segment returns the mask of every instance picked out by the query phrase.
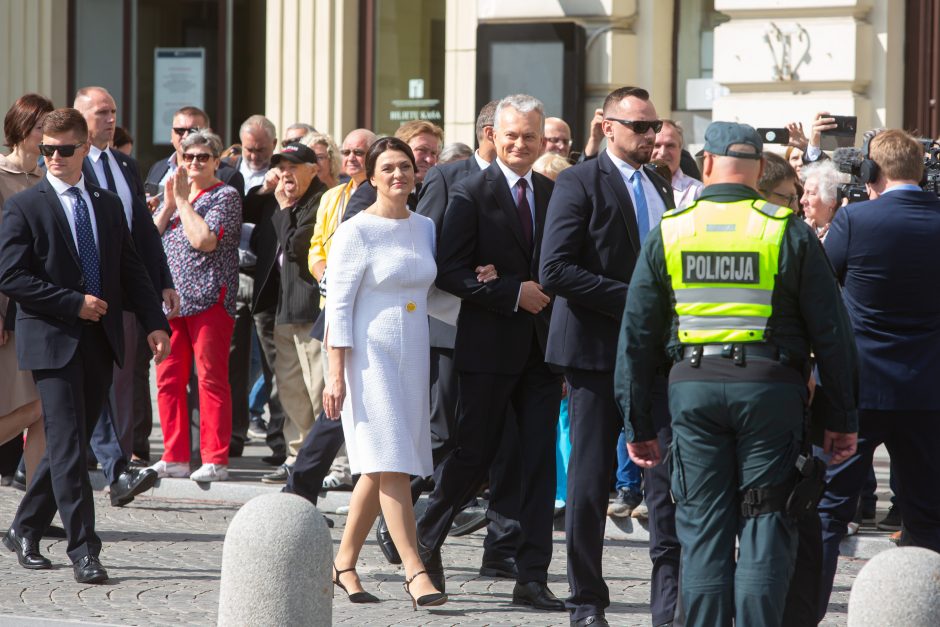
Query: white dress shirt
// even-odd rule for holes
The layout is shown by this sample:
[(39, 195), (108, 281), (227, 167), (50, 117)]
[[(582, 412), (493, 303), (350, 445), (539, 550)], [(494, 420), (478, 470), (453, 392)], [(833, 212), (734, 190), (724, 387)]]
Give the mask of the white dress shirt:
[(244, 180), (244, 194), (246, 194), (252, 189), (263, 184), (268, 169), (267, 168), (257, 171), (251, 169), (247, 161), (242, 157), (239, 167), (239, 171), (242, 175)]
[[(648, 216), (648, 223), (651, 230), (658, 224), (667, 208), (657, 190), (644, 171), (640, 167), (641, 180), (646, 200)], [(632, 166), (614, 155), (608, 147), (607, 154), (620, 172), (623, 178), (635, 212), (637, 205), (633, 190), (632, 177), (637, 170)]]
[[(120, 197), (129, 229), (133, 227), (132, 197), (132, 193), (120, 167), (115, 161), (120, 158), (114, 151), (108, 149), (108, 164), (117, 189), (113, 191)], [(104, 164), (101, 158), (103, 151), (92, 145), (89, 152), (89, 157), (100, 187), (107, 189), (107, 180), (104, 168)]]
[(69, 224), (76, 250), (80, 250), (76, 228), (75, 207), (76, 199), (68, 190), (73, 187), (80, 189), (88, 209), (90, 221), (96, 246), (99, 244), (96, 217), (94, 206), (85, 185), (83, 176), (75, 185), (69, 185), (48, 172), (45, 176), (57, 194)]
[(704, 187), (702, 182), (687, 175), (680, 168), (672, 178), (671, 184), (673, 191), (675, 204), (677, 209), (683, 209), (689, 206), (695, 202), (701, 194)]
[(489, 167), (490, 163), (481, 157), (478, 150), (474, 152), (473, 156), (480, 170), (484, 170)]

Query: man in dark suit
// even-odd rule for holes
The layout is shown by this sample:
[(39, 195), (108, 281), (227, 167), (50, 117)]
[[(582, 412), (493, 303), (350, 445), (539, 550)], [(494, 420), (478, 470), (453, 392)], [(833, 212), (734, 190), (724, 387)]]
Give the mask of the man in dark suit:
[[(555, 461), (555, 435), (561, 392), (561, 380), (544, 362), (551, 299), (536, 281), (541, 239), (552, 182), (530, 169), (542, 150), (545, 117), (542, 103), (529, 95), (504, 97), (497, 108), (494, 131), (497, 160), (483, 171), (468, 176), (455, 188), (444, 217), (439, 246), (437, 286), (462, 299), (457, 327), (454, 358), (458, 376), (459, 401), (455, 450), (435, 471), (436, 486), (417, 528), (423, 560), (437, 588), (443, 590), (444, 578), (439, 552), (458, 510), (477, 489), (497, 451), (509, 407), (513, 406), (520, 434), (518, 453), (523, 491), (520, 512), (522, 535), (516, 558), (517, 576), (512, 602), (560, 612), (565, 606), (547, 587), (547, 569), (551, 559)], [(476, 268), (493, 263), (500, 278), (481, 284)]]
[(897, 496), (903, 515), (902, 543), (940, 551), (940, 492), (935, 483), (940, 474), (940, 301), (935, 279), (940, 273), (940, 258), (936, 250), (940, 235), (940, 202), (934, 194), (920, 190), (919, 183), (923, 174), (923, 148), (919, 142), (900, 129), (881, 132), (870, 141), (869, 158), (875, 166), (866, 186), (872, 200), (848, 205), (837, 212), (825, 241), (826, 252), (843, 290), (843, 297), (854, 329), (859, 359), (859, 411), (858, 454), (827, 472), (828, 485), (819, 509), (823, 532), (823, 571), (819, 618), (825, 614), (836, 568), (840, 542), (854, 516), (875, 448), (883, 442), (891, 455), (892, 471), (897, 480)]
[[(156, 195), (162, 193), (166, 182), (175, 172), (179, 162), (182, 158), (181, 142), (189, 134), (198, 130), (211, 128), (209, 116), (203, 110), (193, 106), (185, 106), (178, 110), (174, 115), (171, 127), (171, 134), (170, 139), (175, 151), (168, 158), (158, 161), (151, 166), (145, 181), (149, 196), (148, 200), (155, 208), (163, 198)], [(244, 179), (240, 172), (223, 161), (215, 174), (221, 181), (236, 188), (244, 198), (246, 192)]]
[[(160, 236), (147, 209), (144, 191), (136, 160), (111, 148), (117, 116), (116, 105), (111, 95), (103, 87), (86, 87), (77, 91), (73, 106), (85, 117), (89, 133), (89, 153), (83, 161), (82, 174), (88, 182), (112, 192), (119, 197), (132, 238), (141, 260), (147, 268), (151, 282), (163, 299), (168, 319), (178, 314), (180, 302), (174, 287)], [(134, 384), (138, 345), (138, 322), (133, 312), (123, 311), (125, 353), (122, 367), (115, 367), (110, 397), (92, 435), (91, 446), (110, 484), (111, 505), (122, 506), (131, 502), (135, 496), (152, 487), (157, 480), (156, 472), (151, 469), (130, 469), (128, 465), (133, 449), (135, 411)]]
[[(610, 471), (616, 460), (616, 443), (624, 422), (614, 397), (614, 375), (617, 341), (631, 275), (642, 243), (649, 229), (657, 224), (665, 210), (675, 208), (671, 185), (645, 166), (650, 160), (656, 134), (662, 126), (646, 89), (625, 86), (610, 93), (605, 100), (603, 129), (607, 139), (607, 150), (559, 174), (551, 200), (542, 245), (540, 278), (545, 289), (556, 295), (546, 353), (548, 363), (564, 368), (568, 388), (572, 450), (569, 462), (566, 508), (566, 534), (569, 583), (572, 593), (567, 602), (573, 625), (607, 625), (603, 612), (611, 600), (601, 570)], [(659, 466), (646, 472), (647, 502), (650, 512), (650, 550), (653, 563), (651, 602), (654, 626), (672, 622), (675, 609), (679, 548), (670, 496), (668, 471)], [(664, 377), (660, 377), (654, 409), (661, 437), (669, 439)]]
[(41, 148), (48, 171), (43, 181), (6, 201), (0, 232), (0, 290), (17, 302), (17, 353), (20, 367), (33, 372), (43, 406), (47, 447), (3, 543), (17, 554), (21, 566), (33, 569), (51, 568), (51, 563), (39, 553), (39, 541), (58, 509), (67, 534), (67, 550), (78, 583), (101, 583), (109, 577), (98, 558), (102, 543), (96, 534), (92, 491), (86, 464), (89, 434), (97, 421), (111, 381), (113, 364), (122, 365), (124, 354), (123, 310), (134, 310), (148, 334), (148, 343), (157, 363), (169, 352), (169, 326), (161, 309), (162, 304), (135, 249), (119, 198), (83, 180), (82, 163), (88, 152), (87, 125), (81, 114), (73, 109), (58, 109), (45, 117)]

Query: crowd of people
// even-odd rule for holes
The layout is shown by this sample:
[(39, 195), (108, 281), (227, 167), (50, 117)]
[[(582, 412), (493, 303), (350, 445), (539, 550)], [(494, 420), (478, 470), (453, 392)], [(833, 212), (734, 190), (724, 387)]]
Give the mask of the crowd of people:
[[(940, 201), (920, 188), (924, 148), (902, 130), (869, 133), (857, 177), (873, 200), (846, 206), (848, 173), (819, 147), (834, 119), (820, 112), (808, 136), (794, 122), (785, 155), (768, 152), (753, 127), (721, 121), (708, 126), (702, 153), (690, 155), (680, 123), (660, 117), (646, 89), (614, 89), (595, 113), (582, 152), (573, 151), (570, 127), (530, 95), (511, 95), (482, 107), (476, 122), (477, 148), (444, 142), (444, 130), (425, 120), (403, 123), (391, 138), (354, 128), (340, 142), (301, 121), (282, 131), (261, 114), (244, 120), (237, 144), (226, 148), (203, 110), (189, 105), (175, 112), (169, 138), (174, 151), (143, 175), (118, 131), (115, 100), (103, 87), (85, 87), (65, 109), (34, 93), (19, 97), (4, 119), (7, 156), (0, 156), (0, 439), (3, 468), (22, 466), (25, 495), (3, 541), (25, 568), (51, 568), (38, 546), (43, 535), (62, 534), (79, 583), (105, 582), (87, 467), (99, 463), (109, 482), (111, 505), (124, 506), (164, 477), (223, 482), (250, 437), (271, 447), (263, 480), (316, 503), (322, 489), (352, 489), (349, 512), (331, 576), (352, 603), (377, 602), (355, 573), (360, 552), (372, 528), (385, 559), (405, 568), (405, 590), (415, 608), (446, 604), (445, 539), (487, 527), (480, 576), (514, 579), (512, 603), (547, 611), (569, 611), (572, 625), (604, 625), (611, 597), (602, 572), (606, 517), (648, 518), (652, 570), (650, 611), (653, 625), (815, 625), (826, 613), (840, 540), (872, 514), (872, 451), (883, 442), (892, 454), (894, 504), (885, 526), (903, 528), (899, 542), (940, 550), (940, 498), (930, 486), (938, 446), (940, 303), (927, 285), (936, 268), (929, 252), (940, 231)], [(564, 517), (569, 596), (563, 601), (547, 586), (554, 519)], [(154, 361), (163, 456), (151, 458), (150, 361)], [(790, 498), (804, 482), (829, 481), (820, 501), (797, 511)], [(427, 509), (416, 520), (414, 502), (429, 491)], [(58, 510), (65, 529), (50, 525)]]

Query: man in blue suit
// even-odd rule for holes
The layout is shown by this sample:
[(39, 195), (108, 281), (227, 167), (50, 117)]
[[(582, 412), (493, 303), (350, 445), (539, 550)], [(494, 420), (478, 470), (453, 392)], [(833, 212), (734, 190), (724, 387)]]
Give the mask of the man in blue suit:
[[(547, 343), (546, 362), (563, 368), (568, 387), (572, 448), (569, 464), (565, 522), (570, 596), (567, 602), (572, 625), (607, 625), (604, 612), (611, 599), (601, 571), (601, 562), (610, 473), (614, 464), (617, 440), (624, 421), (614, 396), (614, 374), (618, 338), (629, 285), (642, 242), (667, 209), (675, 208), (671, 184), (643, 166), (650, 161), (656, 134), (663, 126), (645, 89), (624, 86), (608, 94), (603, 109), (607, 150), (559, 174), (548, 210), (542, 246), (540, 278), (545, 289), (556, 296)], [(676, 609), (679, 545), (675, 532), (675, 510), (669, 494), (669, 472), (661, 465), (646, 471), (647, 501), (650, 519), (650, 552), (653, 563), (651, 605), (654, 625), (671, 624)], [(664, 451), (670, 439), (665, 377), (661, 372), (654, 393), (654, 415)]]
[[(136, 160), (111, 148), (117, 117), (116, 102), (106, 89), (99, 87), (84, 87), (75, 94), (74, 108), (84, 115), (89, 131), (89, 152), (83, 161), (82, 172), (87, 181), (116, 194), (121, 202), (133, 242), (154, 287), (163, 299), (168, 318), (174, 317), (179, 311), (179, 296), (175, 290), (160, 236), (148, 211), (142, 182)], [(92, 436), (91, 447), (110, 484), (111, 505), (122, 506), (132, 501), (134, 497), (152, 487), (158, 478), (152, 469), (133, 469), (128, 466), (133, 449), (135, 414), (135, 369), (141, 361), (137, 359), (139, 345), (137, 320), (133, 312), (125, 311), (123, 315), (124, 333), (124, 366), (114, 368), (112, 391)]]
[(830, 594), (841, 540), (856, 511), (859, 496), (876, 447), (884, 442), (890, 454), (897, 481), (897, 496), (902, 510), (905, 543), (940, 552), (940, 492), (935, 483), (940, 474), (940, 292), (936, 288), (940, 267), (937, 245), (940, 240), (940, 202), (934, 194), (922, 191), (919, 186), (923, 173), (923, 149), (920, 143), (901, 130), (887, 130), (870, 140), (869, 157), (875, 166), (867, 187), (872, 200), (843, 207), (834, 218), (825, 242), (825, 250), (844, 290), (843, 297), (854, 328), (859, 358), (859, 426), (857, 455), (830, 470), (828, 487), (819, 508), (823, 531), (824, 561), (819, 616), (824, 616)]
[(102, 543), (96, 533), (93, 497), (86, 464), (89, 434), (97, 421), (111, 381), (113, 364), (122, 365), (124, 354), (123, 310), (133, 310), (147, 333), (150, 350), (158, 364), (169, 352), (169, 326), (161, 309), (162, 304), (132, 242), (121, 203), (115, 196), (85, 180), (81, 165), (88, 152), (87, 123), (75, 109), (56, 109), (45, 118), (40, 150), (46, 160), (47, 174), (37, 185), (7, 200), (0, 230), (0, 290), (17, 303), (16, 348), (20, 368), (32, 371), (42, 401), (47, 447), (3, 543), (17, 554), (19, 564), (28, 569), (51, 569), (51, 562), (40, 554), (38, 544), (58, 508), (67, 536), (67, 549), (77, 583), (101, 583), (109, 577), (98, 558)]

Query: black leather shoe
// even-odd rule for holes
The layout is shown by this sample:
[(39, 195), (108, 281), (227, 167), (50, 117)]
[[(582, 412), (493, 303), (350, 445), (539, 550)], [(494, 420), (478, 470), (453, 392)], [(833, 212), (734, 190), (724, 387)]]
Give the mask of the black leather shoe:
[(26, 478), (25, 473), (17, 469), (13, 477), (12, 486), (16, 489), (22, 491), (26, 491)]
[(401, 564), (402, 560), (388, 530), (384, 517), (380, 515), (376, 531), (376, 540), (384, 556), (390, 564)]
[(108, 578), (108, 573), (101, 564), (97, 556), (87, 555), (73, 563), (73, 571), (76, 582), (81, 583), (104, 583)]
[(499, 558), (488, 558), (485, 554), (479, 572), (480, 576), (486, 577), (515, 579), (518, 575), (515, 559), (511, 557)]
[(464, 536), (480, 529), (487, 525), (486, 510), (481, 506), (472, 506), (466, 508), (458, 513), (455, 518), (449, 535), (457, 537)]
[(418, 542), (419, 556), (424, 564), (425, 570), (435, 588), (442, 593), (446, 592), (445, 588), (446, 584), (443, 568), (440, 549), (433, 550)]
[(573, 627), (585, 627), (589, 626), (600, 627), (609, 627), (609, 624), (604, 615), (593, 615), (577, 620), (571, 620), (570, 625)]
[(3, 537), (2, 541), (5, 547), (11, 551), (16, 553), (20, 565), (24, 568), (33, 570), (44, 569), (49, 569), (53, 566), (50, 561), (40, 554), (38, 543), (19, 536), (11, 527)]
[(134, 469), (134, 470), (147, 468), (151, 466), (149, 462), (143, 459), (139, 458), (132, 458), (127, 464), (128, 469)]
[(558, 599), (550, 590), (545, 583), (532, 581), (524, 584), (516, 583), (513, 590), (512, 604), (532, 607), (538, 609), (552, 611), (565, 611), (565, 607), (564, 602)]
[(262, 457), (261, 460), (264, 463), (273, 466), (279, 466), (285, 462), (287, 458), (286, 454), (273, 454), (271, 455)]
[(141, 470), (133, 470), (129, 469), (122, 473), (118, 477), (110, 486), (110, 498), (112, 506), (121, 507), (133, 501), (136, 496), (152, 488), (157, 481), (158, 477), (156, 470), (148, 468)]

